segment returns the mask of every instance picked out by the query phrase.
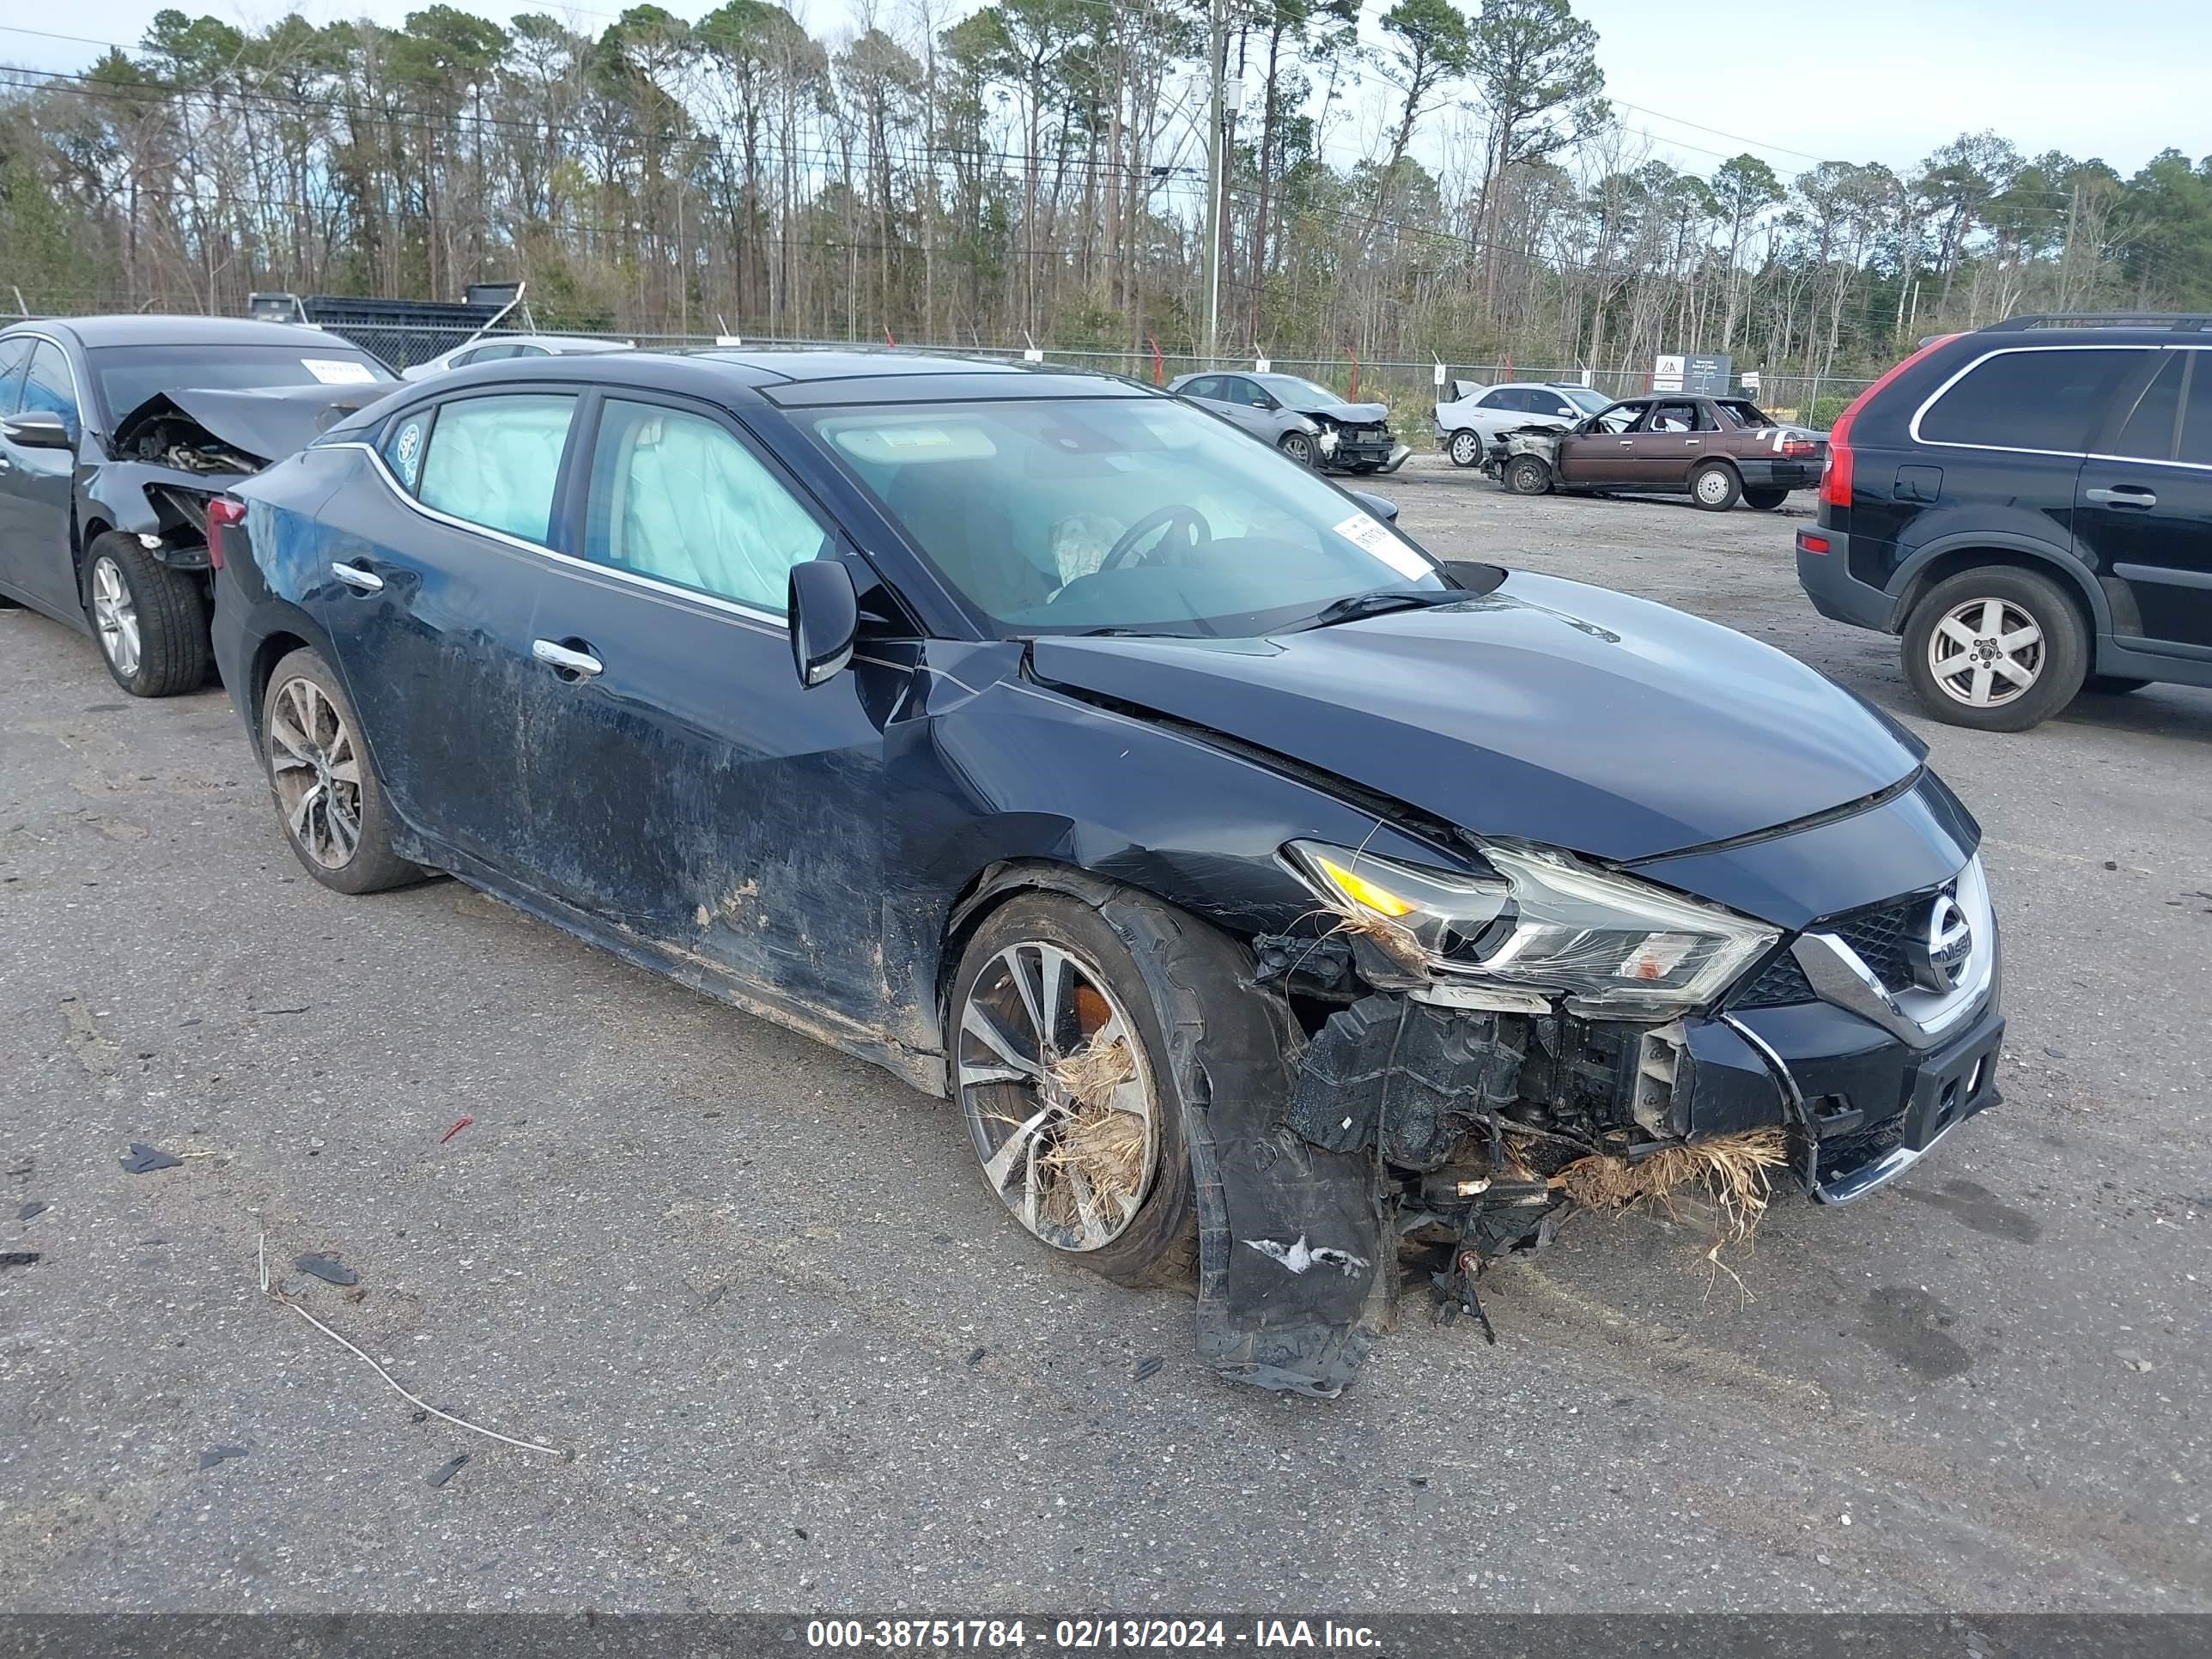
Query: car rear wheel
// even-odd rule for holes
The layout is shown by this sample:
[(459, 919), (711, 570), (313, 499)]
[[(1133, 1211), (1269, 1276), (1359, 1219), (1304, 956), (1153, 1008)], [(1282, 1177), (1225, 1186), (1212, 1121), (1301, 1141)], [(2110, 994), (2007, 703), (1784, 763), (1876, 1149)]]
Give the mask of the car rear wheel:
[(1779, 489), (1745, 489), (1742, 498), (1749, 507), (1758, 510), (1769, 511), (1780, 507), (1787, 499), (1789, 491)]
[(1903, 635), (1904, 667), (1916, 693), (1932, 714), (1948, 722), (1988, 731), (2018, 732), (2036, 726), (2069, 704), (2084, 684), (2087, 660), (2087, 634), (2080, 612), (2056, 583), (2033, 572), (2000, 566), (1960, 573), (1937, 584), (1915, 605)]
[(1735, 505), (1742, 493), (1740, 480), (1734, 468), (1723, 462), (1707, 462), (1692, 472), (1690, 482), (1691, 492), (1694, 503), (1702, 509), (1717, 512), (1729, 510)]
[(1294, 431), (1285, 433), (1278, 440), (1278, 447), (1285, 456), (1303, 465), (1310, 466), (1314, 464), (1315, 453), (1313, 441), (1308, 434)]
[(1540, 456), (1522, 455), (1512, 459), (1506, 466), (1504, 476), (1504, 485), (1512, 493), (1526, 495), (1537, 495), (1547, 493), (1551, 487), (1552, 477), (1550, 466)]
[(271, 675), (263, 700), (260, 729), (264, 763), (285, 833), (299, 861), (318, 882), (339, 892), (358, 895), (395, 887), (423, 878), (425, 871), (392, 851), (392, 818), (349, 700), (327, 664), (313, 649), (300, 649), (283, 657)]
[(1480, 465), (1484, 457), (1484, 445), (1479, 434), (1471, 430), (1462, 429), (1454, 432), (1449, 440), (1447, 453), (1453, 465), (1462, 468), (1472, 468)]
[(1127, 939), (1089, 903), (1056, 893), (1022, 893), (988, 916), (965, 948), (948, 1006), (949, 1086), (961, 1109), (986, 1185), (1030, 1234), (1105, 1277), (1133, 1286), (1187, 1279), (1196, 1260), (1196, 1211), (1180, 1085), (1173, 1071), (1163, 1020)]
[(84, 605), (110, 675), (130, 695), (147, 698), (170, 696), (196, 689), (204, 682), (210, 663), (209, 622), (206, 593), (198, 576), (159, 563), (129, 534), (110, 531), (94, 538), (84, 568)]

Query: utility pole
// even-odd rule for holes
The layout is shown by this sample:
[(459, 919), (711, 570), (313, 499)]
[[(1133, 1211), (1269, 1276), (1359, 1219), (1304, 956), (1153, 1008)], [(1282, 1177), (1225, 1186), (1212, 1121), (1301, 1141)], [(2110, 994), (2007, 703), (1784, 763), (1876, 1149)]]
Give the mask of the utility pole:
[(1227, 42), (1226, 0), (1210, 0), (1210, 40), (1209, 43), (1210, 112), (1207, 141), (1208, 187), (1206, 231), (1207, 318), (1204, 342), (1206, 368), (1213, 367), (1218, 350), (1220, 261), (1224, 187), (1226, 163), (1224, 150), (1224, 82)]

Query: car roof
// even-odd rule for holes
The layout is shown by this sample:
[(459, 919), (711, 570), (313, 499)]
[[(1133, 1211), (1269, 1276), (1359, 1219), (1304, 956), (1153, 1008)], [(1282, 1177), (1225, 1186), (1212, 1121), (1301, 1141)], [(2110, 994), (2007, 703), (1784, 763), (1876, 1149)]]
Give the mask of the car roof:
[(70, 335), (84, 348), (118, 345), (174, 345), (321, 344), (349, 351), (362, 351), (362, 348), (339, 336), (307, 325), (231, 318), (143, 314), (66, 318), (38, 321), (37, 326), (46, 331)]
[(467, 366), (415, 386), (439, 396), (473, 386), (544, 380), (571, 383), (610, 380), (708, 398), (727, 398), (734, 390), (786, 407), (877, 403), (1156, 396), (1159, 393), (1105, 374), (890, 349), (714, 348), (685, 352), (624, 351), (505, 360)]
[(501, 333), (479, 335), (450, 349), (449, 354), (489, 344), (539, 345), (550, 349), (587, 353), (608, 350), (629, 350), (635, 349), (631, 341), (606, 337), (559, 334)]

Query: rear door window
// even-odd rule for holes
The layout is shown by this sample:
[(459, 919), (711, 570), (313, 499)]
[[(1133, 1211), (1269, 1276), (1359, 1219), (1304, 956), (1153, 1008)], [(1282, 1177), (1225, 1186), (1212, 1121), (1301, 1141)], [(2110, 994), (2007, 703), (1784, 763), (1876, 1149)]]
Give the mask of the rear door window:
[(2042, 348), (2001, 351), (1973, 365), (1919, 415), (1915, 427), (1919, 440), (1930, 443), (2083, 454), (2123, 377), (2142, 368), (2142, 353), (2122, 349)]
[(2172, 459), (2180, 421), (2183, 378), (2187, 364), (2182, 353), (2169, 353), (2146, 388), (2136, 400), (2112, 444), (2110, 453), (2130, 459), (2164, 461)]
[(541, 544), (548, 544), (553, 502), (576, 399), (573, 394), (530, 393), (454, 399), (439, 408), (415, 489), (422, 504), (454, 517)]
[(1219, 376), (1208, 376), (1190, 381), (1183, 386), (1182, 395), (1208, 400), (1220, 400), (1222, 394), (1222, 382)]
[(2178, 454), (2179, 461), (2202, 466), (2212, 466), (2212, 352), (2195, 350), (2184, 354), (2191, 362)]

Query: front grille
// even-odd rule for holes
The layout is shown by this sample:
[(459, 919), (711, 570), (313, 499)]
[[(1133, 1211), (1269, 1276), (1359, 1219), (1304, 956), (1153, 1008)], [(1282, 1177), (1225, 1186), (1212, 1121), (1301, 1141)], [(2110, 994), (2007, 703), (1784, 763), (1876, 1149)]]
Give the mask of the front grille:
[(1763, 1008), (1804, 1003), (1818, 1000), (1802, 969), (1793, 955), (1786, 950), (1764, 970), (1734, 1005), (1740, 1008)]
[[(1906, 951), (1906, 942), (1924, 927), (1934, 894), (1923, 893), (1844, 917), (1819, 930), (1832, 933), (1850, 947), (1887, 991), (1896, 994), (1911, 988), (1913, 983)], [(1955, 895), (1955, 879), (1938, 890)]]
[[(1925, 924), (1934, 892), (1924, 892), (1872, 907), (1830, 921), (1814, 924), (1809, 931), (1832, 933), (1849, 945), (1887, 990), (1894, 994), (1911, 988), (1912, 981), (1906, 951), (1907, 941)], [(1736, 998), (1733, 1006), (1739, 1008), (1773, 1007), (1814, 1001), (1818, 998), (1793, 954), (1786, 949)], [(1956, 879), (1937, 890), (1955, 895)]]

